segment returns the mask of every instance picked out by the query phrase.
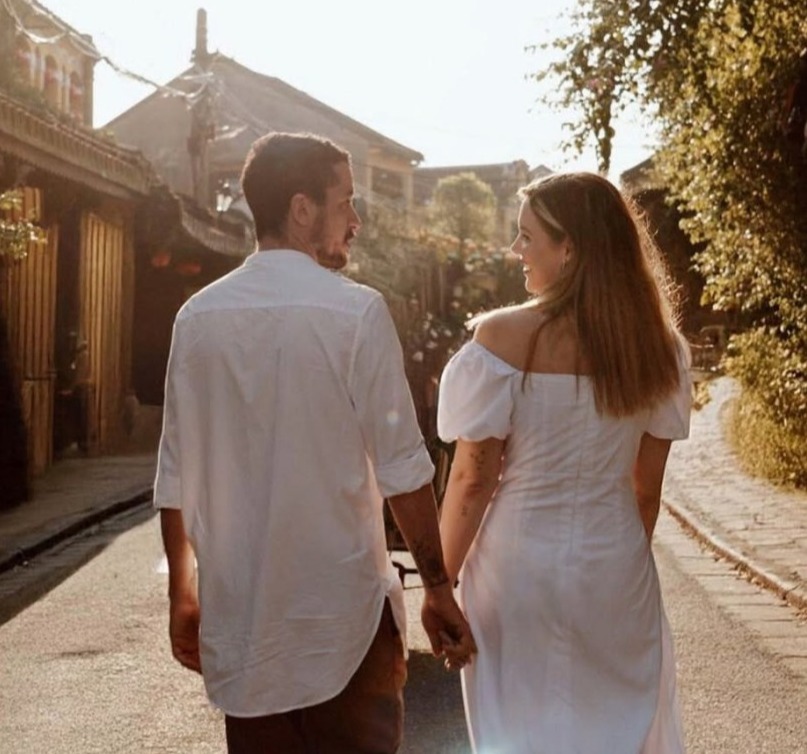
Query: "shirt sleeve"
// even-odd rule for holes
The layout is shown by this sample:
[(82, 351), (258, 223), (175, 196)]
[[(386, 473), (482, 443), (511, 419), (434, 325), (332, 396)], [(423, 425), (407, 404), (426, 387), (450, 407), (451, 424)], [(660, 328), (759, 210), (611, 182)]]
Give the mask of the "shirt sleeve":
[(405, 373), (401, 346), (389, 310), (379, 293), (372, 300), (365, 311), (358, 326), (349, 381), (350, 394), (358, 417), (367, 452), (373, 464), (376, 479), (381, 494), (386, 497), (414, 491), (433, 480), (434, 468), (420, 430)]
[(504, 439), (511, 433), (512, 425), (514, 375), (518, 374), (517, 370), (498, 359), (477, 343), (471, 342), (459, 350), (451, 359), (443, 372), (440, 383), (437, 421), (439, 435), (446, 443), (458, 439), (478, 441), (494, 437)]
[(660, 439), (678, 440), (687, 438), (689, 434), (692, 402), (692, 382), (690, 369), (691, 361), (690, 348), (682, 336), (678, 338), (678, 354), (679, 384), (676, 390), (658, 404), (655, 408), (651, 410), (646, 431), (650, 434)]
[(156, 508), (181, 508), (181, 501), (179, 431), (177, 416), (178, 402), (181, 392), (180, 386), (183, 343), (183, 330), (175, 320), (168, 362), (165, 383), (162, 432), (159, 445), (156, 476), (154, 484), (153, 503)]

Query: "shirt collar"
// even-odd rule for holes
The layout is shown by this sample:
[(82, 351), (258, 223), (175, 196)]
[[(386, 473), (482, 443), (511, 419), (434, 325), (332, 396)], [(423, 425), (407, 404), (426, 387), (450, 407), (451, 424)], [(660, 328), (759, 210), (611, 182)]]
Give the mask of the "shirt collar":
[(303, 266), (308, 265), (319, 267), (318, 263), (310, 256), (304, 252), (291, 249), (272, 249), (270, 250), (258, 250), (249, 255), (245, 260), (244, 264), (250, 266), (264, 266), (276, 264), (290, 265), (290, 264)]

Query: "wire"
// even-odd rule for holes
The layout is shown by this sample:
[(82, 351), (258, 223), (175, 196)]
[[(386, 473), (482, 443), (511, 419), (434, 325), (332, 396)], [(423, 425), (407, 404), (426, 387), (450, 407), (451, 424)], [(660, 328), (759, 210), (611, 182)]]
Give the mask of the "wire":
[[(17, 30), (35, 45), (45, 45), (58, 44), (63, 40), (67, 39), (80, 50), (97, 61), (106, 63), (117, 73), (124, 76), (154, 88), (165, 96), (184, 98), (191, 106), (201, 95), (210, 81), (203, 81), (202, 85), (194, 91), (188, 92), (172, 87), (160, 84), (142, 75), (120, 66), (107, 56), (102, 54), (94, 45), (89, 43), (76, 33), (68, 29), (58, 34), (48, 37), (40, 35), (28, 28), (19, 15), (13, 5), (13, 0), (2, 0), (2, 5), (8, 13), (14, 23)], [(54, 16), (44, 8), (35, 6), (30, 0), (21, 0), (37, 15), (48, 19), (55, 24), (62, 24), (58, 17)], [(198, 78), (202, 79), (211, 78), (209, 74), (203, 72)]]
[[(4, 6), (14, 22), (18, 30), (32, 42), (39, 45), (56, 44), (67, 38), (77, 47), (95, 59), (99, 59), (100, 55), (95, 47), (79, 36), (67, 29), (61, 33), (48, 37), (37, 34), (26, 27), (19, 15), (11, 0), (2, 0)], [(56, 17), (54, 17), (44, 9), (36, 8), (30, 0), (21, 0), (35, 14), (46, 18), (59, 25)]]

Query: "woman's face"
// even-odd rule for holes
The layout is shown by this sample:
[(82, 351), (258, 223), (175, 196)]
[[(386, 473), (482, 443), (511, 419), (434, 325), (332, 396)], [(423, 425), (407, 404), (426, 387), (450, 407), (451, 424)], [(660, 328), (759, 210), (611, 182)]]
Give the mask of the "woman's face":
[(521, 205), (518, 221), (518, 233), (510, 249), (520, 259), (525, 279), (525, 289), (533, 295), (540, 295), (559, 279), (568, 251), (568, 242), (565, 240), (558, 242), (551, 237), (530, 207), (529, 200), (525, 199)]

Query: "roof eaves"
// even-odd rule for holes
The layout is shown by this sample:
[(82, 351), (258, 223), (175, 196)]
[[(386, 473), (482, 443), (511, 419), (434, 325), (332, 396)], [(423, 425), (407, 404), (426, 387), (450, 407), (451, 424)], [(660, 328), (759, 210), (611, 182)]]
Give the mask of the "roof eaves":
[(92, 132), (65, 124), (52, 117), (48, 118), (0, 91), (0, 148), (28, 161), (44, 170), (115, 195), (126, 195), (129, 191), (141, 195), (147, 194), (156, 177), (153, 167), (139, 151), (126, 149), (99, 138)]

